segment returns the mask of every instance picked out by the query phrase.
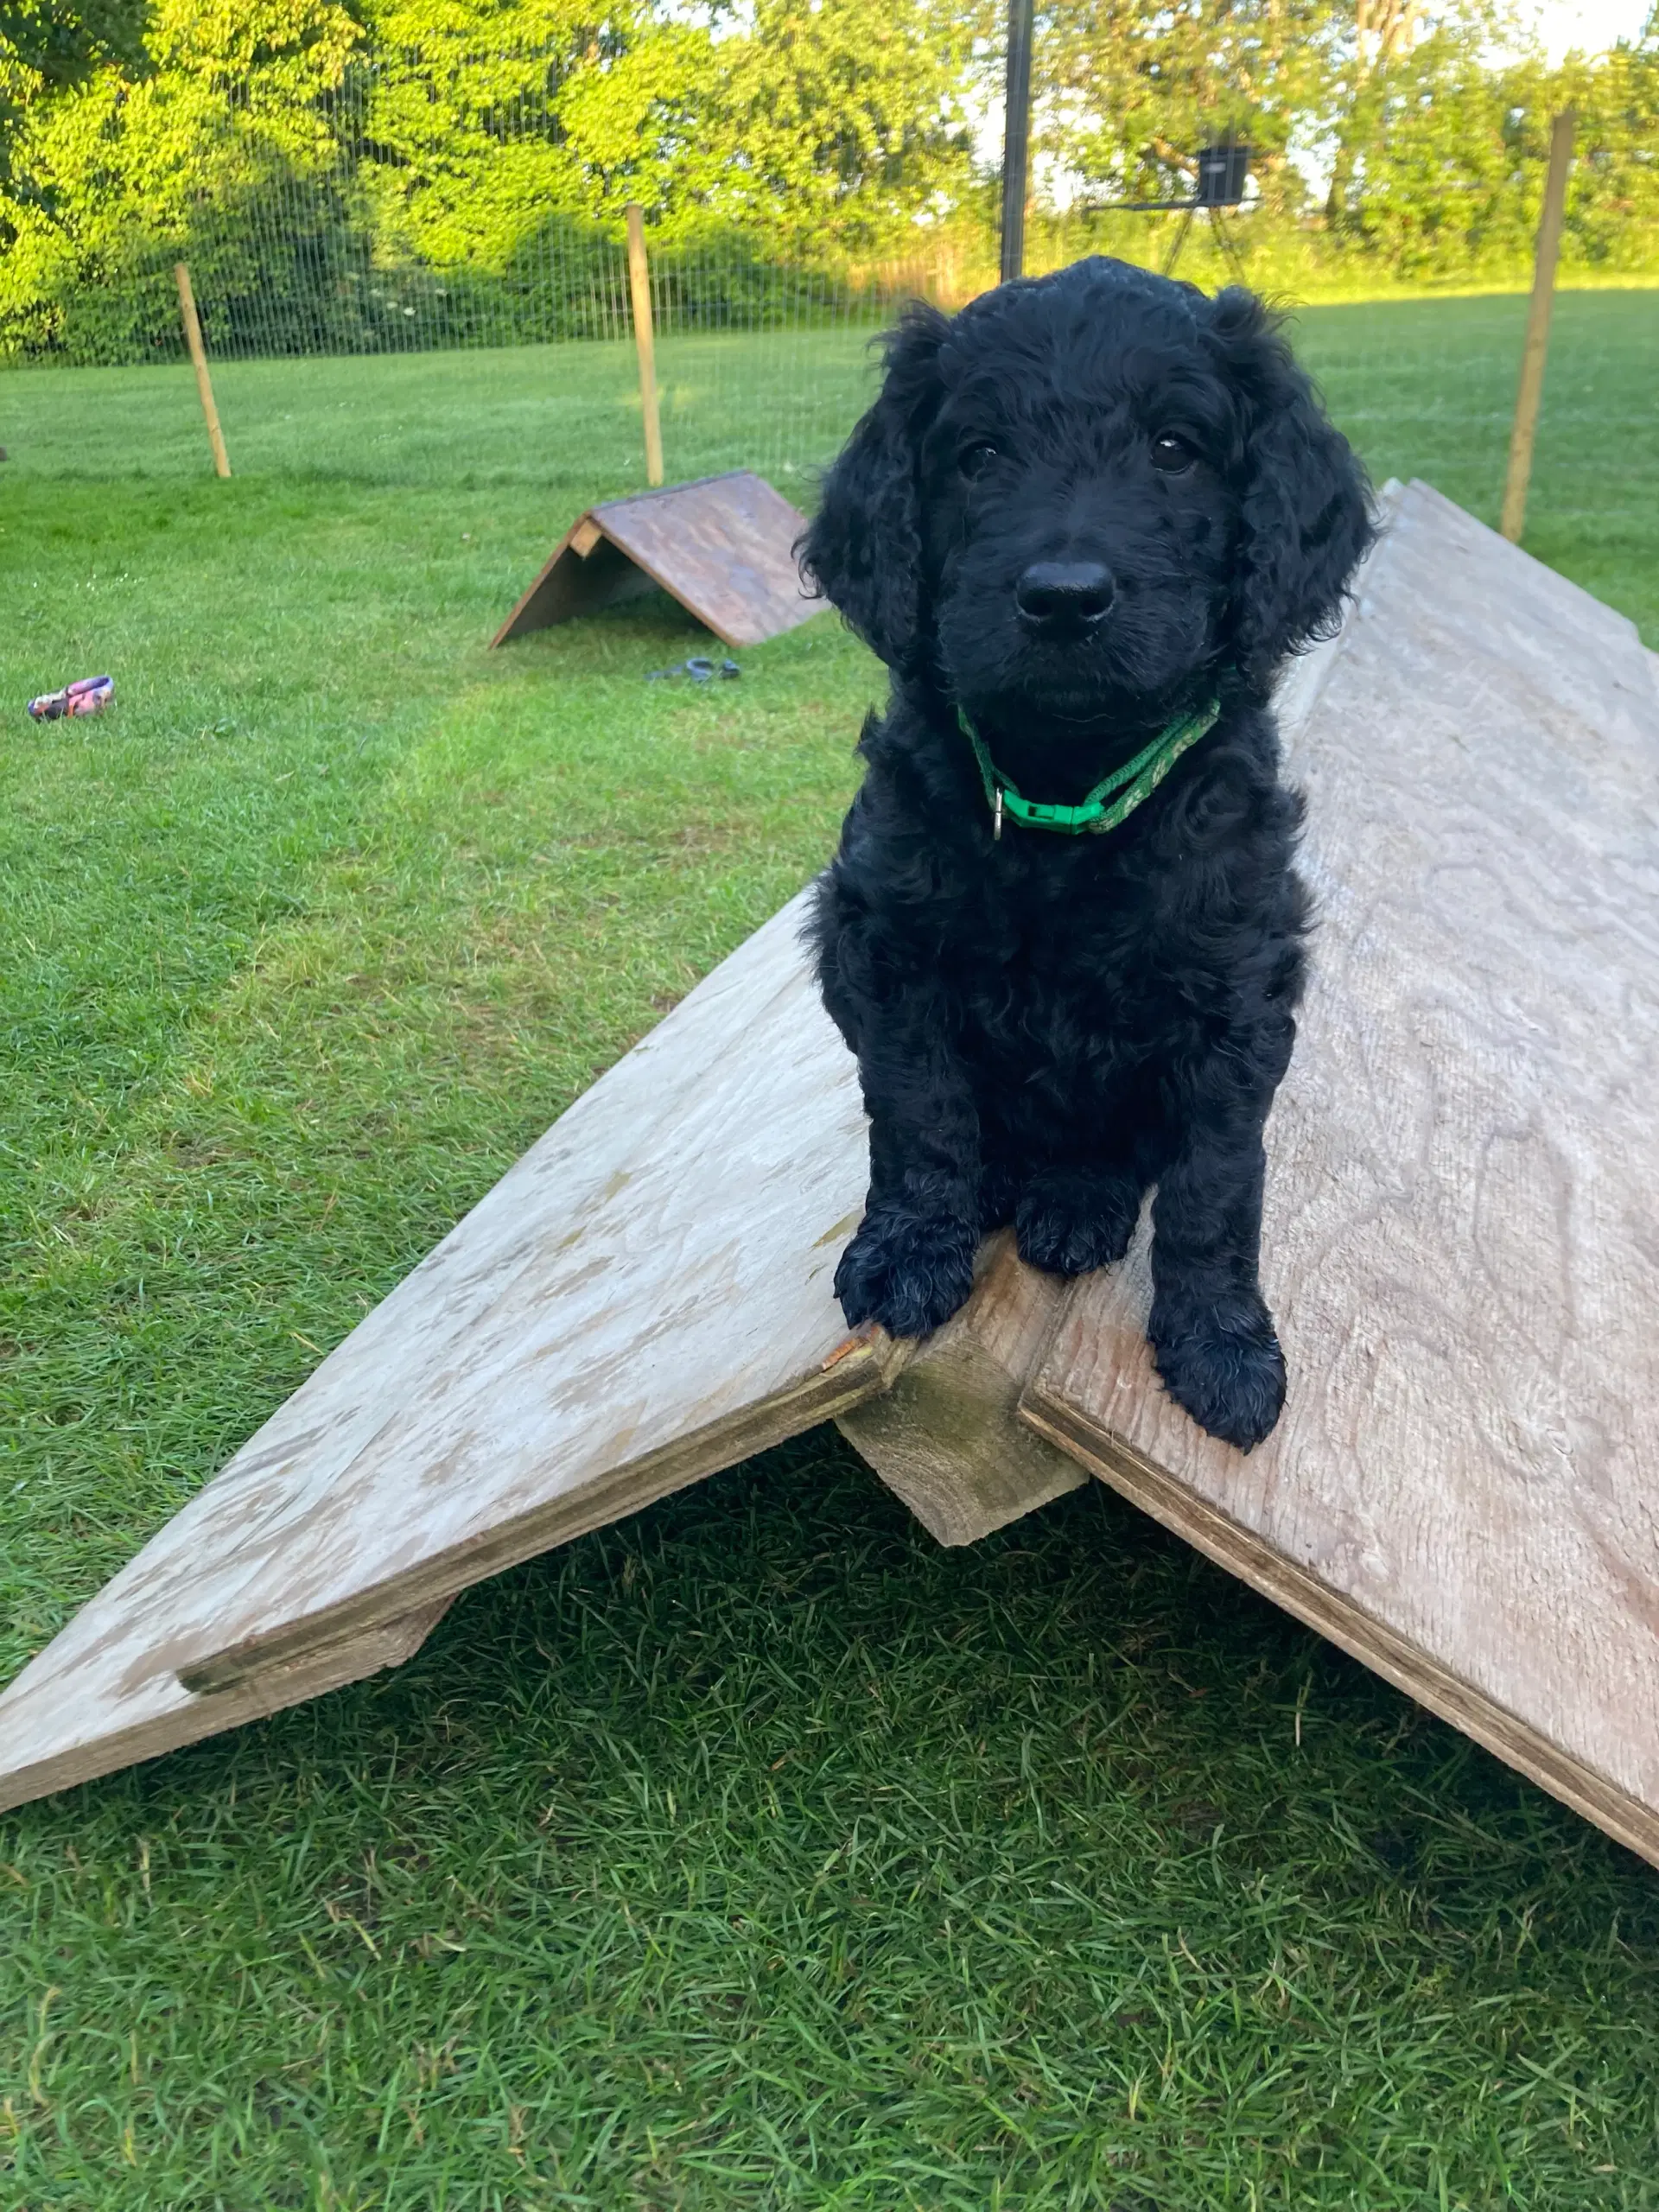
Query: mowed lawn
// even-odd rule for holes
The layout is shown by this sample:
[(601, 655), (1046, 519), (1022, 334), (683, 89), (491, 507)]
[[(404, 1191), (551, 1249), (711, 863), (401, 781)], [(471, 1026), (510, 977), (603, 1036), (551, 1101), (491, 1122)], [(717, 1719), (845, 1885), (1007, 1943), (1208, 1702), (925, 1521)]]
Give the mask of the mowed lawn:
[[(942, 1553), (828, 1431), (468, 1592), (403, 1670), (0, 1820), (0, 2207), (6, 2212), (850, 2208), (1592, 2212), (1659, 2205), (1659, 1876), (1093, 1485), (968, 1552)], [(579, 507), (639, 484), (639, 419), (625, 351), (573, 347), (500, 355), (225, 365), (219, 393), (237, 477), (213, 480), (187, 371), (35, 372), (0, 378), (0, 1681), (41, 1646), (581, 1090), (825, 859), (855, 775), (850, 746), (880, 671), (828, 617), (742, 658), (741, 682), (702, 691), (645, 678), (703, 641), (666, 601), (489, 652), (488, 635)], [(1563, 297), (1528, 542), (1659, 635), (1659, 293)], [(1510, 299), (1310, 310), (1300, 342), (1377, 476), (1414, 474), (1495, 516), (1524, 302)], [(863, 334), (664, 345), (671, 476), (753, 462), (799, 493), (867, 388)], [(21, 713), (31, 691), (107, 669), (121, 703), (102, 720), (36, 728)]]

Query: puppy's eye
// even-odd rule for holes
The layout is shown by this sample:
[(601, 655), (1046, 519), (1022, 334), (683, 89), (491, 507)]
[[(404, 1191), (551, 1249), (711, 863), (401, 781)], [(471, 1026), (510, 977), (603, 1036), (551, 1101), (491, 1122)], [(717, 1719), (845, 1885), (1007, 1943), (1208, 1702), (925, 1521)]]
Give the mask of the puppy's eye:
[(1187, 441), (1177, 434), (1166, 431), (1157, 435), (1152, 442), (1151, 458), (1154, 467), (1164, 474), (1176, 474), (1184, 473), (1193, 466), (1198, 455)]
[(970, 480), (980, 475), (999, 457), (998, 449), (993, 443), (981, 441), (967, 446), (958, 454), (958, 467), (963, 474)]

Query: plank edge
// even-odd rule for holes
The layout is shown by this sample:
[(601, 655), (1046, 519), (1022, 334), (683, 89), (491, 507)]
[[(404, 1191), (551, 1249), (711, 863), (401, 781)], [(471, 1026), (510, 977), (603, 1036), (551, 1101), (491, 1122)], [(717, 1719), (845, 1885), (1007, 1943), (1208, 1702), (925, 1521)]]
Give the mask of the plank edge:
[(1163, 1526), (1553, 1796), (1649, 1863), (1659, 1868), (1659, 1813), (1537, 1732), (1530, 1724), (1436, 1662), (1380, 1619), (1325, 1584), (1211, 1503), (1192, 1494), (1122, 1439), (1096, 1428), (1039, 1381), (1021, 1395), (1020, 1419)]
[(360, 1637), (336, 1638), (285, 1666), (272, 1667), (214, 1696), (199, 1698), (162, 1716), (60, 1751), (0, 1775), (0, 1813), (157, 1758), (312, 1700), (393, 1667), (414, 1656), (451, 1602), (446, 1598), (421, 1605)]
[(480, 1534), (439, 1559), (424, 1562), (329, 1608), (187, 1662), (177, 1670), (181, 1687), (199, 1696), (215, 1695), (337, 1643), (353, 1640), (440, 1598), (446, 1603), (466, 1588), (625, 1517), (824, 1421), (887, 1389), (908, 1360), (911, 1347), (874, 1332), (847, 1340), (822, 1366), (754, 1404), (606, 1473), (573, 1495), (546, 1501)]

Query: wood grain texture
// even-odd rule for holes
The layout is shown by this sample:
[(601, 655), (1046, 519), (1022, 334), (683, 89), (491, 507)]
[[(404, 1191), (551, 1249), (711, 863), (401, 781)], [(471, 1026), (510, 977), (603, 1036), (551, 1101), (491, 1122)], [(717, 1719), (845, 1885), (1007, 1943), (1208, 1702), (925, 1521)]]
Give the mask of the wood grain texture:
[[(745, 470), (594, 506), (577, 520), (493, 639), (496, 645), (661, 586), (730, 647), (757, 644), (800, 625), (822, 611), (823, 602), (804, 595), (792, 545), (805, 527), (804, 518), (762, 479)], [(603, 533), (605, 545), (594, 547), (589, 529)]]
[(1300, 671), (1287, 729), (1289, 770), (1310, 798), (1305, 863), (1321, 917), (1299, 1047), (1271, 1121), (1263, 1274), (1291, 1364), (1290, 1397), (1279, 1429), (1248, 1459), (1203, 1435), (1160, 1390), (1146, 1352), (1146, 1229), (1124, 1267), (1078, 1286), (1021, 1415), (1172, 1528), (1659, 1864), (1659, 692), (1632, 626), (1419, 485), (1403, 493), (1341, 638)]
[(416, 1624), (461, 1588), (834, 1414), (886, 1383), (902, 1353), (877, 1333), (849, 1336), (830, 1291), (836, 1259), (861, 1216), (866, 1175), (866, 1129), (853, 1063), (823, 1011), (799, 937), (804, 902), (796, 900), (731, 957), (570, 1110), (207, 1486), (22, 1674), (0, 1700), (0, 1804), (104, 1772), (389, 1662)]
[(837, 1425), (868, 1464), (944, 1546), (966, 1545), (1074, 1488), (1087, 1478), (1073, 1459), (1016, 1419), (1020, 1393), (1047, 1350), (1066, 1295), (1062, 1281), (1023, 1266), (1015, 1254), (1011, 1230), (988, 1239), (977, 1256), (975, 1290), (968, 1304), (913, 1353), (891, 1389), (837, 1415)]

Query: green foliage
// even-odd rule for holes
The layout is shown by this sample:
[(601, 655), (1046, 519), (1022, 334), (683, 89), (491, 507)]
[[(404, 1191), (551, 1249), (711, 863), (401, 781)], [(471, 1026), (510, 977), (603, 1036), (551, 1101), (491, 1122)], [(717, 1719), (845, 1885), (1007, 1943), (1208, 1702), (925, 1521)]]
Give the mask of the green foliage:
[(83, 83), (99, 65), (115, 63), (141, 73), (145, 64), (144, 35), (149, 0), (0, 0), (0, 175), (3, 173), (11, 140), (27, 108), (45, 93)]
[(918, 215), (959, 200), (971, 184), (971, 161), (963, 107), (970, 41), (965, 19), (933, 0), (829, 0), (811, 10), (793, 0), (756, 0), (752, 35), (729, 43), (731, 58), (722, 72), (720, 133), (725, 167), (715, 204), (732, 219), (761, 232), (773, 229), (798, 255), (832, 249), (865, 257), (896, 251)]
[(1108, 200), (1184, 198), (1194, 189), (1194, 149), (1224, 137), (1253, 149), (1253, 169), (1271, 208), (1294, 213), (1306, 197), (1302, 181), (1287, 159), (1297, 137), (1318, 132), (1331, 107), (1344, 10), (1323, 0), (1196, 0), (1171, 8), (1154, 7), (1146, 0), (1057, 0), (1046, 12), (1038, 60), (1046, 99), (1040, 111), (1039, 144), (1093, 192)]
[(273, 201), (300, 203), (330, 186), (337, 155), (323, 105), (361, 31), (335, 0), (157, 0), (148, 40), (149, 73), (137, 79), (112, 64), (99, 69), (84, 87), (35, 103), (16, 149), (10, 190), (0, 196), (0, 221), (10, 235), (0, 277), (0, 323), (22, 347), (55, 345), (79, 359), (130, 358), (166, 327), (164, 265), (187, 249), (208, 296), (227, 282), (253, 284), (248, 247), (252, 212)]
[(1442, 28), (1373, 74), (1352, 112), (1346, 165), (1335, 189), (1334, 226), (1404, 278), (1456, 282), (1526, 266), (1534, 250), (1552, 115), (1570, 105), (1578, 118), (1562, 255), (1569, 270), (1651, 272), (1659, 254), (1659, 44), (1619, 48), (1592, 63), (1576, 55), (1554, 72), (1535, 59), (1495, 72), (1482, 69), (1467, 45)]
[(9, 178), (12, 145), (30, 109), (46, 95), (83, 82), (100, 65), (118, 64), (140, 73), (147, 64), (143, 37), (149, 0), (0, 0), (0, 188)]
[[(1524, 52), (1526, 41), (1504, 0), (1454, 0), (1430, 11), (1408, 0), (1203, 0), (1159, 9), (1142, 0), (1058, 0), (1045, 16), (1043, 146), (1101, 200), (1182, 196), (1192, 189), (1192, 149), (1222, 137), (1251, 146), (1260, 201), (1238, 220), (1242, 242), (1260, 264), (1281, 260), (1292, 227), (1304, 233), (1300, 275), (1345, 258), (1351, 270), (1412, 286), (1515, 280), (1527, 271), (1533, 251), (1552, 115), (1572, 105), (1580, 117), (1563, 258), (1567, 270), (1652, 272), (1659, 266), (1659, 46), (1654, 39), (1551, 70), (1538, 55), (1498, 65), (1493, 51)], [(1324, 169), (1331, 180), (1321, 207), (1312, 204), (1308, 178)]]
[(932, 0), (894, 10), (875, 0), (831, 0), (807, 15), (766, 0), (748, 35), (716, 37), (710, 25), (659, 21), (626, 3), (597, 24), (569, 0), (527, 0), (506, 7), (371, 0), (360, 20), (327, 0), (258, 0), (245, 12), (162, 0), (142, 82), (111, 64), (73, 97), (35, 104), (23, 143), (29, 183), (0, 201), (11, 242), (0, 277), (0, 340), (14, 352), (113, 362), (175, 347), (170, 264), (187, 257), (215, 351), (301, 352), (601, 334), (627, 327), (619, 238), (625, 204), (643, 200), (656, 224), (658, 277), (691, 326), (786, 314), (800, 305), (779, 270), (892, 251), (917, 214), (971, 181), (961, 114), (967, 41)]
[[(714, 0), (690, 10), (659, 0), (157, 0), (140, 47), (128, 0), (88, 0), (45, 63), (41, 0), (14, 0), (0, 14), (0, 118), (11, 99), (10, 174), (0, 171), (0, 354), (120, 362), (177, 351), (171, 264), (186, 257), (216, 353), (359, 352), (623, 334), (629, 325), (620, 219), (630, 200), (647, 208), (662, 310), (688, 327), (753, 327), (909, 287), (959, 298), (993, 275), (992, 190), (969, 128), (977, 103), (995, 95), (997, 10), (985, 0), (758, 0), (740, 20)], [(1565, 267), (1604, 275), (1659, 270), (1659, 41), (1548, 69), (1507, 18), (1505, 0), (1054, 0), (1039, 20), (1036, 129), (1039, 174), (1085, 203), (1181, 196), (1192, 188), (1193, 149), (1222, 133), (1251, 144), (1259, 197), (1236, 225), (1254, 279), (1290, 290), (1516, 282), (1529, 260), (1550, 113), (1572, 100), (1580, 117)], [(1037, 257), (1096, 244), (1141, 256), (1162, 246), (1146, 219), (1063, 217), (1038, 204), (1030, 226)]]

